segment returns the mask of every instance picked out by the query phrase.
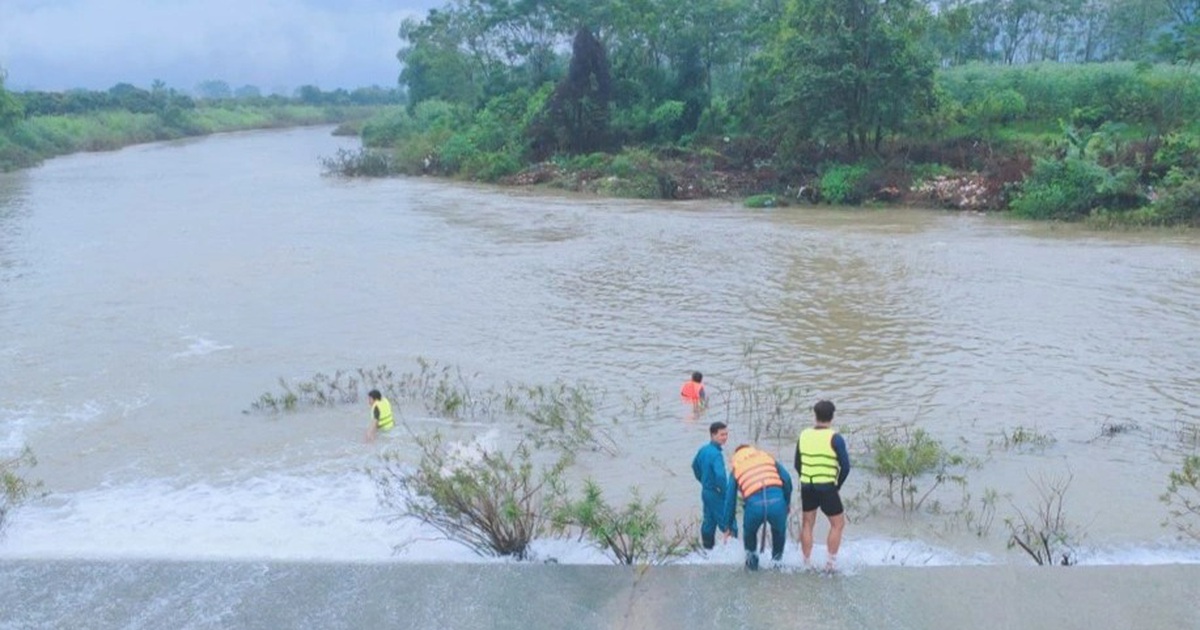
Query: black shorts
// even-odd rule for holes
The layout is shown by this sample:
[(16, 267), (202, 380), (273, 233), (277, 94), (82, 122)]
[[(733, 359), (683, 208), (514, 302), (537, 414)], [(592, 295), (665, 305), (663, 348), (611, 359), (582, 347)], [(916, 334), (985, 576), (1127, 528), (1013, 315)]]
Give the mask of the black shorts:
[(837, 486), (833, 484), (801, 484), (800, 489), (802, 512), (811, 512), (819, 508), (827, 516), (836, 516), (844, 513), (844, 509)]

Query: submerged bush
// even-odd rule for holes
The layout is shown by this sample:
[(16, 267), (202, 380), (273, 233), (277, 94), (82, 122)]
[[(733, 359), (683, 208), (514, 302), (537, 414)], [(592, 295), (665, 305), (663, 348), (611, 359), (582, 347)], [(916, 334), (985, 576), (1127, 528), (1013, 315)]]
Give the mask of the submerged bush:
[(320, 162), (326, 175), (336, 175), (346, 177), (384, 177), (394, 173), (393, 161), (387, 152), (366, 148), (355, 150), (340, 148), (332, 158), (321, 158)]
[(385, 454), (382, 468), (367, 471), (376, 485), (378, 500), (383, 507), (394, 511), (393, 518), (413, 517), (431, 526), (449, 539), (465, 545), (480, 555), (527, 559), (530, 541), (547, 532), (554, 502), (562, 489), (560, 478), (569, 460), (564, 456), (549, 464), (536, 464), (529, 448), (522, 442), (509, 451), (485, 447), (476, 443), (465, 449), (454, 449), (438, 432), (431, 436), (414, 438), (422, 456), (415, 467), (403, 464), (396, 453)]
[[(918, 511), (936, 488), (949, 481), (962, 485), (966, 483), (965, 469), (975, 466), (963, 456), (949, 452), (935, 439), (922, 429), (911, 430), (908, 426), (895, 429), (881, 430), (869, 444), (870, 456), (868, 466), (872, 473), (887, 480), (887, 498), (894, 504), (898, 503), (903, 513)], [(933, 475), (933, 482), (921, 492), (915, 481), (928, 475)]]
[(1064, 506), (1066, 493), (1072, 479), (1071, 475), (1061, 478), (1036, 480), (1034, 484), (1038, 494), (1038, 499), (1029, 512), (1015, 507), (1016, 515), (1005, 520), (1010, 533), (1008, 548), (1019, 547), (1040, 566), (1056, 565), (1069, 566), (1077, 563), (1076, 549), (1081, 537), (1076, 528), (1066, 517)]
[(1159, 499), (1168, 506), (1169, 518), (1163, 522), (1163, 526), (1172, 525), (1178, 531), (1200, 542), (1200, 455), (1185, 455), (1178, 469), (1171, 471), (1167, 490)]
[(20, 506), (39, 490), (42, 485), (38, 482), (31, 482), (19, 473), (21, 469), (36, 466), (36, 461), (30, 449), (26, 448), (20, 455), (7, 459), (0, 459), (0, 533), (7, 524), (12, 511)]
[(610, 554), (615, 563), (627, 565), (638, 564), (664, 564), (687, 554), (697, 548), (697, 537), (693, 531), (678, 524), (668, 533), (657, 512), (663, 501), (661, 494), (647, 501), (643, 499), (637, 487), (631, 489), (629, 503), (618, 509), (604, 500), (601, 489), (594, 480), (585, 481), (583, 496), (576, 500), (566, 502), (558, 508), (555, 518), (557, 527), (576, 527), (587, 537), (595, 541)]

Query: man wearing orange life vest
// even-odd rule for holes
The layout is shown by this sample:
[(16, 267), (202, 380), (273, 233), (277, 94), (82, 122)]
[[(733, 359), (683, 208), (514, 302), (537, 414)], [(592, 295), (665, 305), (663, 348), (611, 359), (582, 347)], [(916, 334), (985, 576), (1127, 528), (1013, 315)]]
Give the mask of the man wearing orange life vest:
[(699, 407), (704, 407), (707, 403), (706, 393), (703, 383), (702, 385), (703, 375), (697, 371), (692, 373), (691, 379), (683, 384), (681, 388), (681, 396), (684, 401)]
[(801, 549), (805, 566), (810, 566), (813, 543), (813, 532), (818, 508), (826, 515), (831, 525), (827, 540), (827, 555), (826, 570), (836, 569), (837, 556), (845, 524), (844, 509), (839, 492), (850, 471), (850, 462), (844, 438), (831, 427), (835, 410), (834, 404), (827, 400), (820, 400), (813, 406), (815, 421), (814, 427), (804, 429), (798, 438), (795, 457), (795, 468), (799, 476), (802, 508), (802, 524), (800, 537)]
[(737, 447), (733, 457), (732, 473), (729, 480), (725, 506), (725, 518), (723, 522), (730, 526), (735, 520), (737, 503), (735, 491), (744, 499), (743, 542), (746, 553), (746, 568), (757, 571), (759, 564), (758, 553), (755, 548), (759, 528), (769, 524), (772, 541), (772, 559), (778, 563), (782, 558), (786, 537), (787, 517), (790, 511), (790, 499), (793, 489), (791, 477), (784, 467), (771, 455), (755, 447), (744, 444)]

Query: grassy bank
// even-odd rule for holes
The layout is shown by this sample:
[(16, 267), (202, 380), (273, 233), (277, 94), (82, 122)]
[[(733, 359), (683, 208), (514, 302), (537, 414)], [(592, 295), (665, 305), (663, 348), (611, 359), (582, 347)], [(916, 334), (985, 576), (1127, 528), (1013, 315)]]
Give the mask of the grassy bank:
[[(1007, 211), (1030, 220), (1085, 221), (1095, 226), (1164, 225), (1200, 226), (1200, 125), (1200, 73), (1187, 66), (1117, 62), (1085, 64), (1045, 63), (1014, 66), (971, 64), (937, 71), (932, 96), (901, 130), (886, 135), (868, 152), (852, 152), (829, 139), (771, 137), (754, 121), (715, 116), (714, 121), (678, 138), (647, 141), (613, 124), (614, 146), (602, 152), (560, 153), (538, 159), (533, 134), (549, 90), (517, 90), (492, 98), (477, 108), (430, 98), (410, 108), (393, 107), (362, 125), (363, 152), (342, 154), (325, 162), (329, 171), (354, 176), (428, 174), (515, 185), (546, 185), (608, 196), (674, 199), (714, 197), (753, 198), (752, 204), (825, 203), (844, 205), (901, 203), (960, 210)], [(705, 112), (717, 112), (728, 105), (714, 100)]]
[(229, 105), (169, 110), (159, 113), (137, 113), (125, 110), (101, 110), (78, 114), (35, 116), (18, 120), (10, 127), (0, 132), (0, 172), (35, 166), (47, 158), (78, 152), (114, 150), (129, 145), (230, 131), (338, 123), (370, 116), (379, 109), (374, 106), (324, 106), (296, 104)]

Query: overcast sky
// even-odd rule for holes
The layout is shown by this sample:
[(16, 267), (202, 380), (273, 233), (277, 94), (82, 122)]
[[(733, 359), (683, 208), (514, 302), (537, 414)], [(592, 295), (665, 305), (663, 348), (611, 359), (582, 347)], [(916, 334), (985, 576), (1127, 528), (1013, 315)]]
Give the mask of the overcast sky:
[(405, 16), (423, 17), (429, 8), (446, 5), (445, 0), (0, 0), (0, 66), (8, 72), (7, 87), (14, 89), (62, 90), (71, 88), (106, 89), (122, 81), (147, 88), (154, 79), (162, 79), (169, 86), (191, 91), (198, 82), (218, 78), (236, 88), (248, 84), (260, 87), (264, 92), (289, 91), (310, 83), (324, 89), (395, 85), (400, 68), (395, 55), (401, 43), (396, 34)]

